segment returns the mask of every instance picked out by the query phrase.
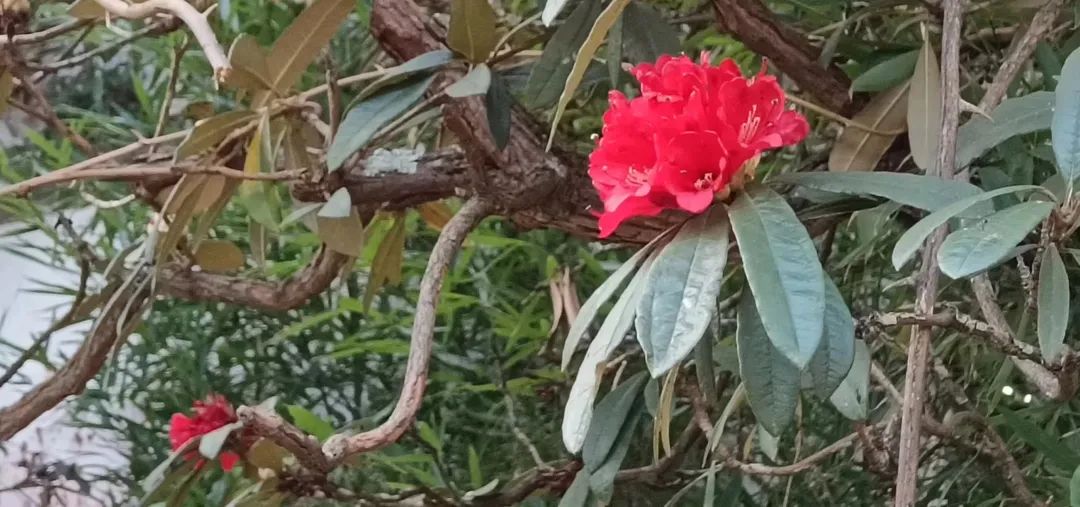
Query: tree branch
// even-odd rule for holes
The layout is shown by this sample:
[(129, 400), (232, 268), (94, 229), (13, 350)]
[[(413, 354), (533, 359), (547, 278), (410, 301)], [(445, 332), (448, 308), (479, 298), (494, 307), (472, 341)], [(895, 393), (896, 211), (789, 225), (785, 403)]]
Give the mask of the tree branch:
[(421, 281), (413, 324), (409, 355), (401, 394), (388, 420), (375, 429), (351, 436), (339, 434), (327, 440), (323, 448), (331, 463), (339, 464), (350, 455), (382, 448), (394, 442), (402, 436), (413, 423), (425, 390), (437, 315), (437, 307), (444, 280), (467, 234), (485, 217), (491, 212), (492, 206), (485, 200), (475, 197), (467, 201), (442, 230), (429, 258), (426, 270)]
[(226, 55), (204, 15), (196, 10), (192, 5), (183, 0), (148, 0), (140, 3), (130, 4), (123, 0), (95, 0), (112, 15), (127, 19), (142, 19), (160, 12), (172, 14), (183, 21), (195, 36), (215, 73), (215, 79), (220, 82), (224, 80), (231, 68)]
[(149, 301), (150, 285), (146, 273), (136, 272), (117, 289), (76, 353), (56, 374), (33, 388), (14, 403), (0, 410), (0, 442), (6, 441), (26, 426), (69, 396), (81, 393), (89, 382), (102, 368), (115, 344), (126, 337), (141, 320), (140, 314), (144, 305)]
[[(917, 486), (919, 461), (921, 453), (920, 435), (927, 388), (927, 374), (932, 326), (915, 326), (908, 351), (900, 434), (895, 503), (896, 507), (913, 507), (918, 499)], [(959, 87), (959, 53), (961, 42), (961, 29), (964, 0), (944, 0), (941, 70), (943, 109), (937, 168), (938, 175), (944, 179), (954, 179), (955, 157), (960, 104)], [(916, 313), (924, 315), (932, 313), (936, 300), (939, 276), (936, 253), (947, 232), (947, 226), (943, 225), (936, 230), (923, 252), (915, 305)]]
[(1039, 10), (1032, 19), (1026, 30), (1002, 62), (993, 80), (980, 101), (979, 108), (985, 111), (989, 111), (993, 109), (1004, 99), (1009, 87), (1016, 78), (1025, 62), (1031, 57), (1035, 50), (1038, 42), (1049, 33), (1064, 4), (1064, 0), (1048, 0)]
[(300, 464), (312, 471), (323, 474), (328, 474), (333, 468), (322, 451), (318, 440), (289, 423), (274, 412), (257, 407), (242, 406), (237, 409), (237, 416), (240, 421), (255, 434), (271, 440), (293, 454)]
[(903, 312), (883, 313), (872, 314), (869, 318), (873, 324), (887, 327), (904, 326), (916, 326), (949, 328), (983, 338), (993, 347), (1004, 354), (1037, 362), (1041, 361), (1041, 357), (1038, 351), (1028, 344), (1014, 340), (1012, 335), (1008, 331), (979, 320), (969, 315), (949, 310), (943, 312), (924, 315)]

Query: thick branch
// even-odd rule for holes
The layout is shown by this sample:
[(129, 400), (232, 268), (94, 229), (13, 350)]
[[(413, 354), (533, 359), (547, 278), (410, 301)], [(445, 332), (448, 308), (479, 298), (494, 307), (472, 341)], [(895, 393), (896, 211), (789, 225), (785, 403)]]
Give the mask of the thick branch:
[(817, 63), (820, 51), (811, 45), (805, 37), (794, 29), (778, 21), (760, 0), (713, 0), (717, 25), (723, 31), (729, 33), (753, 51), (767, 58), (831, 111), (842, 114), (847, 113), (851, 102), (848, 93), (850, 82), (841, 70), (830, 64), (824, 68)]
[(327, 474), (333, 469), (322, 451), (318, 440), (289, 423), (275, 413), (258, 407), (241, 406), (237, 410), (237, 415), (240, 421), (255, 434), (269, 439), (293, 454), (302, 465), (314, 472)]
[[(919, 458), (921, 453), (920, 431), (927, 394), (927, 374), (932, 326), (915, 326), (908, 352), (900, 435), (895, 503), (896, 507), (913, 507), (918, 499), (917, 488)], [(955, 156), (960, 104), (959, 87), (959, 52), (961, 41), (961, 26), (964, 4), (964, 0), (944, 0), (941, 70), (943, 102), (943, 112), (937, 168), (938, 174), (944, 179), (953, 179), (955, 171)], [(932, 313), (935, 304), (939, 276), (936, 253), (947, 232), (947, 225), (936, 230), (923, 252), (915, 308), (916, 313), (924, 315)]]
[(149, 295), (149, 284), (142, 273), (136, 273), (115, 292), (75, 355), (54, 375), (32, 389), (16, 402), (0, 411), (0, 442), (6, 441), (37, 418), (63, 401), (67, 396), (79, 394), (85, 389), (86, 385), (102, 368), (115, 344), (129, 334), (140, 319), (140, 314)]
[(428, 369), (432, 350), (438, 303), (444, 280), (466, 236), (492, 209), (488, 202), (475, 197), (466, 202), (442, 230), (429, 258), (426, 270), (420, 283), (419, 295), (414, 318), (409, 353), (401, 395), (388, 420), (375, 429), (351, 436), (337, 435), (326, 442), (324, 451), (332, 463), (338, 464), (350, 455), (382, 448), (398, 440), (412, 425), (426, 389)]
[(265, 311), (284, 311), (301, 307), (312, 297), (326, 290), (349, 263), (350, 258), (324, 248), (305, 268), (288, 279), (276, 282), (192, 271), (184, 267), (175, 265), (164, 268), (158, 278), (158, 291), (166, 295), (196, 301), (218, 301)]

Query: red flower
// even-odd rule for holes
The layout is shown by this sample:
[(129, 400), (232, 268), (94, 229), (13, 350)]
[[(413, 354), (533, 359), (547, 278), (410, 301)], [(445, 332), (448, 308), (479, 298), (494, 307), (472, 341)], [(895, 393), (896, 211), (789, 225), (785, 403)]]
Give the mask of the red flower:
[[(194, 416), (190, 417), (181, 413), (173, 414), (170, 421), (169, 437), (173, 452), (193, 438), (204, 435), (237, 420), (233, 407), (222, 395), (210, 394), (205, 400), (193, 402)], [(240, 458), (235, 452), (224, 451), (218, 454), (218, 460), (225, 471), (230, 471)], [(191, 460), (199, 458), (197, 451), (186, 454), (185, 459)], [(199, 466), (203, 465), (200, 460)]]
[(808, 124), (801, 114), (785, 109), (785, 95), (774, 77), (764, 73), (746, 79), (731, 59), (713, 67), (704, 53), (699, 64), (684, 56), (661, 56), (656, 63), (643, 63), (631, 70), (641, 87), (641, 96), (630, 100), (617, 90), (609, 93), (609, 109), (603, 117), (603, 134), (590, 158), (589, 174), (604, 204), (604, 210), (599, 217), (600, 237), (608, 236), (625, 220), (634, 216), (654, 216), (664, 209), (680, 209), (694, 213), (705, 211), (718, 195), (725, 198), (732, 186), (741, 184), (742, 172), (763, 151), (799, 143), (809, 132)]

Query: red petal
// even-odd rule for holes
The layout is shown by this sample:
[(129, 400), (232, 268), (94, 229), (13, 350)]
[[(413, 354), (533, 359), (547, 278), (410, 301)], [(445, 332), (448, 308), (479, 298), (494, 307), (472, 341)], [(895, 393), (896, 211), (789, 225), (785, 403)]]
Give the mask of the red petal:
[(231, 452), (226, 451), (222, 452), (218, 456), (218, 460), (222, 468), (225, 472), (229, 472), (236, 464), (240, 458), (238, 454)]

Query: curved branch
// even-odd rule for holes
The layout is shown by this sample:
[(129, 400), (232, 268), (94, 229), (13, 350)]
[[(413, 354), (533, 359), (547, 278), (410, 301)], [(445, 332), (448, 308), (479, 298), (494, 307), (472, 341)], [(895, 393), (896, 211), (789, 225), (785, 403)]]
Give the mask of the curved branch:
[(327, 441), (322, 449), (332, 463), (338, 464), (350, 455), (382, 448), (398, 440), (412, 424), (419, 409), (426, 386), (437, 313), (437, 306), (445, 277), (461, 248), (466, 235), (484, 218), (490, 213), (492, 206), (485, 200), (475, 197), (467, 201), (442, 230), (429, 258), (426, 270), (421, 281), (414, 319), (409, 353), (401, 395), (388, 420), (376, 428), (353, 436), (336, 435)]
[(231, 68), (227, 57), (205, 17), (190, 4), (183, 0), (149, 0), (131, 5), (123, 0), (95, 0), (112, 15), (127, 19), (142, 19), (159, 12), (164, 12), (174, 15), (183, 21), (191, 31), (202, 48), (208, 61), (215, 72), (216, 79), (220, 81), (224, 79)]
[(95, 22), (91, 20), (73, 20), (36, 32), (13, 35), (6, 35), (0, 36), (0, 47), (11, 45), (23, 45), (49, 41), (60, 35), (88, 26)]
[(304, 269), (286, 280), (275, 282), (193, 271), (179, 266), (165, 267), (158, 277), (158, 291), (164, 294), (184, 299), (200, 301), (217, 301), (244, 306), (264, 311), (285, 311), (303, 306), (312, 297), (327, 289), (349, 263), (351, 258), (324, 248)]
[(140, 320), (141, 308), (148, 302), (150, 285), (144, 275), (136, 273), (116, 291), (75, 355), (54, 375), (25, 394), (16, 402), (0, 410), (0, 442), (6, 441), (40, 416), (60, 403), (68, 396), (81, 393), (89, 382), (102, 368), (115, 344), (133, 331), (135, 326)]

